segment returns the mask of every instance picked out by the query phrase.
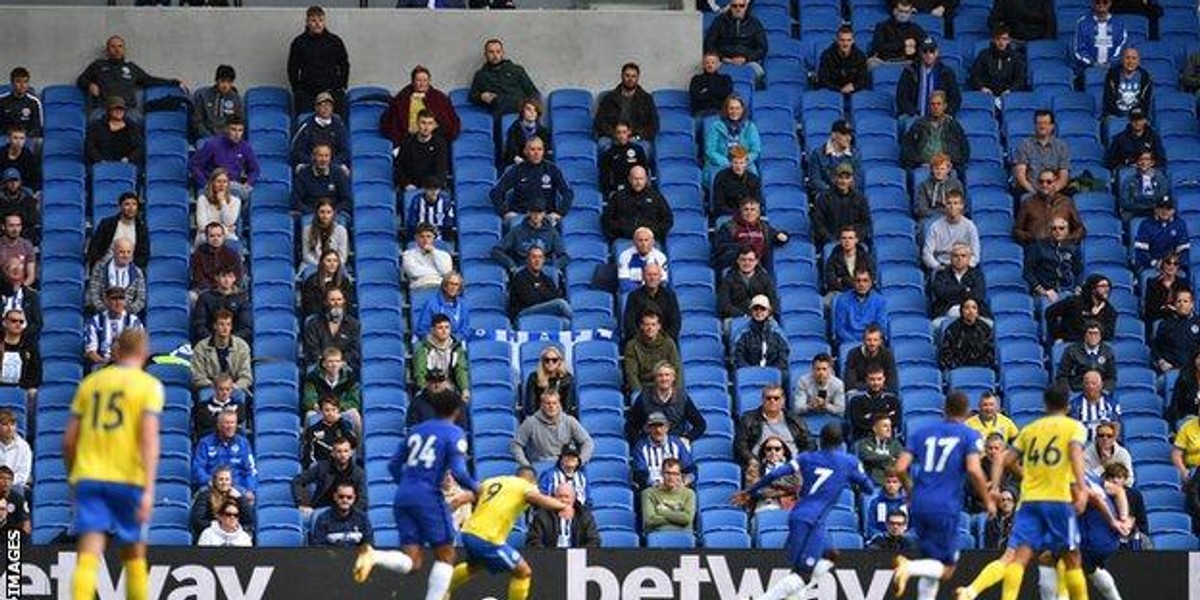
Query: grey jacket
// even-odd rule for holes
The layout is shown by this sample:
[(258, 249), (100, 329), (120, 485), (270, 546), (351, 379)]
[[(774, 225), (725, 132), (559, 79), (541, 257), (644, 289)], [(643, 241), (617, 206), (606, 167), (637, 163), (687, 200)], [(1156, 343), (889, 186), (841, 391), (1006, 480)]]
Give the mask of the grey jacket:
[[(105, 299), (105, 293), (110, 286), (108, 280), (108, 271), (111, 260), (98, 262), (92, 267), (89, 277), (86, 295), (87, 307), (94, 312), (101, 312), (107, 310)], [(126, 289), (126, 311), (132, 314), (140, 314), (145, 309), (147, 300), (146, 281), (143, 272), (134, 264), (130, 262), (130, 282)]]
[[(213, 343), (213, 338), (209, 337), (200, 341), (193, 346), (193, 355), (191, 365), (193, 389), (197, 389), (211, 386), (214, 377), (221, 372), (217, 350)], [(232, 336), (230, 352), (228, 360), (230, 369), (229, 374), (234, 378), (234, 382), (237, 389), (248, 390), (253, 382), (251, 366), (251, 352), (248, 343), (236, 336)]]
[(197, 137), (205, 137), (215, 135), (225, 127), (227, 118), (232, 115), (245, 116), (242, 99), (236, 87), (232, 88), (229, 93), (223, 95), (218, 93), (215, 86), (207, 86), (196, 91), (193, 98), (192, 124)]
[(552, 422), (540, 408), (536, 413), (525, 419), (519, 427), (515, 437), (510, 443), (510, 449), (517, 462), (524, 467), (536, 462), (556, 459), (564, 445), (572, 444), (579, 449), (582, 463), (586, 464), (590, 460), (594, 446), (592, 438), (575, 418), (565, 413), (559, 415), (556, 422)]

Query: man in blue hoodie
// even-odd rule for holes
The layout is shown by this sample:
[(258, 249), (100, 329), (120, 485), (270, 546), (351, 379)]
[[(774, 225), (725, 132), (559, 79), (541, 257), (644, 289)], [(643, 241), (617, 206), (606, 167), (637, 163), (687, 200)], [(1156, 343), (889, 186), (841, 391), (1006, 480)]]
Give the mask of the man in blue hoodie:
[(864, 267), (858, 266), (855, 273), (853, 289), (845, 291), (834, 300), (834, 330), (839, 344), (853, 344), (862, 339), (864, 331), (868, 325), (875, 323), (884, 331), (888, 330), (889, 325), (886, 299), (873, 289), (873, 275)]
[(492, 249), (491, 257), (511, 274), (516, 272), (525, 262), (531, 248), (537, 247), (543, 249), (548, 266), (555, 268), (565, 267), (567, 256), (564, 242), (557, 230), (548, 220), (545, 206), (540, 199), (535, 199), (529, 204), (526, 218), (512, 227), (501, 241)]
[(526, 141), (524, 150), (525, 160), (508, 168), (490, 191), (489, 198), (498, 214), (509, 220), (528, 210), (535, 198), (542, 202), (543, 210), (549, 211), (550, 222), (555, 223), (567, 214), (573, 200), (573, 191), (557, 166), (545, 160), (545, 144), (540, 138), (534, 137)]

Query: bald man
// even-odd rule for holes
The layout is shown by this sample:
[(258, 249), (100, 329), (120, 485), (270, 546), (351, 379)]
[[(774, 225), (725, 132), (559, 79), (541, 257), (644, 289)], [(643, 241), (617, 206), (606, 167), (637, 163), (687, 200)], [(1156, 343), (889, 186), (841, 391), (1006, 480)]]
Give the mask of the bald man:
[(673, 224), (673, 214), (665, 198), (655, 189), (649, 186), (649, 175), (643, 166), (634, 166), (629, 171), (628, 184), (625, 188), (615, 192), (606, 205), (602, 220), (605, 235), (609, 239), (631, 239), (638, 228), (643, 227), (649, 228), (657, 239), (665, 239)]

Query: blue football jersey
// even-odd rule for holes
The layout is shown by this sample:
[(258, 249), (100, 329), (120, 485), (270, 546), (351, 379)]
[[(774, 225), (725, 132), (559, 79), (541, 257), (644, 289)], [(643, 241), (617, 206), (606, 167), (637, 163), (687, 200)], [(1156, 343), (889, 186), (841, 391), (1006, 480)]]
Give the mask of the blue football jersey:
[(810, 523), (819, 523), (837, 502), (842, 492), (852, 483), (867, 494), (873, 493), (874, 489), (871, 480), (864, 474), (858, 459), (841, 451), (822, 450), (802, 453), (791, 461), (774, 469), (749, 489), (752, 494), (780, 478), (793, 474), (800, 474), (802, 481), (797, 503), (792, 510), (789, 518)]
[[(1111, 528), (1102, 512), (1089, 504), (1080, 518), (1080, 528), (1082, 548), (1086, 550), (1102, 551), (1107, 550), (1115, 550), (1120, 544), (1119, 534)], [(1104, 493), (1102, 479), (1089, 473), (1086, 477), (1089, 489), (1095, 489)], [(1116, 517), (1117, 511), (1112, 498), (1105, 493), (1104, 496), (1109, 512)]]
[(463, 431), (455, 424), (439, 419), (422, 422), (410, 429), (403, 445), (399, 447), (389, 464), (389, 469), (399, 484), (396, 501), (406, 498), (427, 500), (434, 492), (440, 497), (442, 481), (450, 470), (465, 489), (475, 490), (478, 486), (467, 473), (465, 457), (468, 447)]
[(911, 471), (914, 482), (911, 504), (911, 511), (928, 514), (957, 514), (964, 509), (964, 490), (963, 483), (967, 478), (967, 457), (983, 452), (983, 441), (978, 432), (959, 422), (945, 421), (924, 427), (909, 437), (906, 450), (913, 456)]

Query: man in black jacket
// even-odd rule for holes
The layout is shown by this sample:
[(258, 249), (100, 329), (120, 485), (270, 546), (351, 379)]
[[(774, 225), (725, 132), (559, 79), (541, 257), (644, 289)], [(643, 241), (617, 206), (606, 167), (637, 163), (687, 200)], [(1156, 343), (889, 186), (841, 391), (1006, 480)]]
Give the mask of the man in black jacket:
[(1085, 326), (1083, 340), (1069, 344), (1063, 353), (1056, 370), (1056, 385), (1060, 390), (1077, 392), (1082, 390), (1084, 374), (1090, 371), (1097, 371), (1102, 376), (1104, 389), (1108, 393), (1114, 392), (1118, 374), (1116, 359), (1111, 346), (1101, 339), (1101, 326), (1097, 321), (1091, 320)]
[(847, 163), (842, 163), (836, 167), (833, 187), (817, 196), (812, 212), (813, 241), (820, 247), (832, 239), (848, 224), (856, 229), (860, 240), (867, 241), (872, 232), (872, 218), (867, 200), (858, 190), (854, 189), (854, 169)]
[(843, 370), (843, 377), (845, 388), (848, 394), (856, 390), (865, 390), (867, 386), (866, 382), (868, 373), (875, 367), (883, 369), (888, 388), (894, 391), (898, 388), (897, 366), (891, 350), (885, 347), (883, 331), (877, 324), (870, 324), (864, 331), (862, 344), (852, 349), (847, 357), (845, 366)]
[(984, 316), (988, 314), (985, 302), (987, 295), (985, 275), (980, 268), (971, 266), (972, 250), (968, 244), (957, 244), (951, 247), (949, 268), (938, 270), (933, 276), (929, 289), (932, 301), (930, 317), (937, 318), (945, 316), (968, 299), (973, 299)]
[(840, 92), (847, 95), (869, 87), (871, 82), (867, 64), (867, 58), (864, 52), (855, 46), (853, 28), (847, 24), (843, 24), (838, 29), (835, 40), (820, 56), (816, 82), (820, 87)]
[(1134, 108), (1141, 108), (1144, 112), (1153, 108), (1153, 84), (1151, 76), (1147, 70), (1140, 66), (1140, 55), (1137, 48), (1127, 47), (1121, 52), (1121, 63), (1110, 68), (1105, 79), (1103, 98), (1104, 115), (1125, 116)]
[(1027, 57), (1023, 49), (1014, 46), (1008, 27), (1000, 24), (993, 30), (990, 44), (978, 53), (969, 70), (968, 85), (970, 89), (979, 90), (995, 97), (1003, 96), (1009, 92), (1025, 90), (1028, 84)]
[(1046, 309), (1045, 320), (1050, 339), (1073, 342), (1082, 340), (1088, 322), (1094, 320), (1100, 325), (1103, 340), (1113, 340), (1118, 312), (1108, 300), (1112, 285), (1108, 278), (1098, 273), (1094, 273), (1085, 280), (1080, 293), (1055, 304)]
[(1024, 42), (1042, 39), (1055, 39), (1058, 34), (1054, 0), (995, 0), (988, 18), (988, 26), (994, 30), (998, 25), (1007, 25), (1014, 39)]
[(766, 297), (771, 305), (778, 305), (775, 280), (761, 265), (757, 254), (753, 248), (746, 246), (739, 249), (735, 265), (727, 271), (718, 286), (718, 312), (721, 318), (730, 319), (749, 315), (751, 299), (760, 296)]
[(875, 25), (869, 52), (869, 63), (872, 67), (885, 62), (899, 62), (912, 61), (918, 59), (918, 45), (928, 36), (921, 26), (911, 20), (916, 11), (911, 0), (897, 0), (888, 19)]
[(629, 171), (628, 186), (614, 193), (606, 204), (601, 224), (607, 239), (632, 239), (634, 232), (641, 227), (648, 227), (654, 234), (655, 239), (665, 240), (673, 224), (674, 218), (669, 204), (657, 189), (649, 187), (647, 171), (642, 166), (635, 166)]
[(640, 316), (648, 309), (652, 309), (660, 315), (661, 329), (662, 334), (678, 342), (681, 326), (681, 315), (676, 294), (670, 287), (663, 284), (664, 272), (662, 265), (651, 261), (642, 268), (642, 285), (629, 294), (626, 300), (622, 324), (622, 330), (625, 342), (637, 335)]
[[(762, 403), (759, 408), (747, 411), (740, 416), (736, 427), (733, 448), (735, 459), (745, 468), (758, 468), (758, 447), (769, 437), (780, 437), (789, 447), (791, 456), (816, 448), (806, 424), (800, 417), (784, 409), (785, 403), (784, 387), (777, 385), (766, 385), (762, 391)], [(779, 434), (782, 429), (786, 429), (788, 433), (787, 438)]]
[(732, 0), (727, 9), (718, 15), (706, 33), (704, 41), (704, 51), (715, 51), (725, 63), (750, 66), (760, 79), (764, 73), (761, 63), (765, 60), (768, 50), (768, 41), (765, 28), (757, 18), (748, 14), (750, 0)]
[(726, 98), (733, 93), (733, 87), (732, 78), (727, 74), (718, 72), (721, 64), (720, 56), (712, 49), (704, 52), (702, 63), (702, 71), (691, 78), (689, 85), (689, 97), (692, 114), (704, 116), (714, 114), (720, 110)]
[(130, 191), (121, 194), (118, 202), (119, 210), (116, 215), (104, 218), (96, 225), (87, 249), (87, 266), (89, 270), (97, 262), (111, 258), (112, 244), (118, 229), (132, 229), (135, 233), (136, 239), (133, 262), (145, 272), (147, 268), (150, 251), (150, 236), (144, 219), (140, 218), (140, 203), (137, 193)]
[(890, 418), (895, 431), (903, 431), (901, 403), (899, 398), (885, 387), (887, 383), (883, 368), (877, 364), (868, 369), (866, 379), (866, 390), (849, 394), (848, 403), (848, 414), (853, 434), (853, 439), (860, 439), (872, 434), (875, 421), (882, 417)]
[(1113, 137), (1105, 156), (1105, 165), (1111, 169), (1117, 169), (1135, 166), (1139, 158), (1143, 152), (1150, 152), (1156, 164), (1161, 166), (1167, 164), (1167, 156), (1160, 136), (1148, 123), (1145, 111), (1141, 106), (1130, 110), (1128, 114), (1129, 120), (1124, 130)]
[(564, 509), (556, 512), (545, 508), (537, 508), (530, 522), (526, 538), (526, 546), (532, 548), (598, 548), (602, 544), (596, 523), (589, 509), (577, 500), (574, 486), (569, 483), (563, 483), (554, 489), (554, 498), (566, 505)]
[(1152, 344), (1152, 348), (1156, 366), (1163, 373), (1176, 369), (1186, 369), (1200, 347), (1200, 318), (1194, 312), (1194, 294), (1189, 290), (1181, 290), (1175, 298), (1173, 314), (1162, 320)]
[(233, 315), (234, 335), (248, 341), (253, 338), (252, 321), (249, 298), (237, 288), (238, 278), (236, 271), (223, 267), (218, 273), (216, 280), (217, 286), (204, 291), (199, 295), (193, 308), (191, 320), (191, 337), (194, 342), (212, 335), (212, 325), (218, 312), (226, 309)]
[(946, 96), (946, 113), (956, 114), (961, 105), (961, 93), (954, 71), (941, 61), (937, 41), (931, 37), (927, 37), (920, 43), (920, 58), (905, 68), (897, 84), (896, 99), (898, 115), (919, 117), (928, 115), (930, 99), (935, 91), (943, 91)]
[(307, 518), (311, 515), (314, 509), (334, 505), (333, 492), (340, 485), (347, 484), (353, 486), (358, 497), (354, 505), (358, 510), (365, 510), (367, 506), (367, 492), (365, 470), (354, 462), (354, 444), (349, 438), (340, 438), (332, 443), (331, 459), (318, 462), (294, 477), (292, 481), (292, 493), (301, 514)]
[(750, 302), (750, 321), (740, 333), (734, 342), (733, 358), (735, 368), (750, 367), (766, 367), (778, 369), (781, 373), (787, 371), (789, 362), (790, 346), (781, 329), (772, 317), (772, 306), (766, 295), (756, 295)]
[(182, 86), (181, 80), (156, 77), (149, 74), (136, 64), (125, 59), (125, 42), (122, 37), (114, 35), (106, 40), (105, 58), (94, 60), (77, 79), (76, 85), (86, 93), (94, 108), (110, 97), (119, 97), (124, 101), (124, 105), (131, 117), (137, 117), (137, 94), (140, 88), (156, 86)]
[(641, 167), (644, 171), (648, 171), (650, 166), (646, 151), (641, 144), (634, 142), (632, 138), (632, 129), (630, 123), (623, 119), (618, 119), (613, 129), (612, 145), (602, 151), (599, 158), (600, 184), (602, 193), (606, 195), (625, 188), (628, 182), (630, 171), (635, 167)]
[(651, 142), (657, 134), (659, 125), (657, 109), (653, 97), (639, 85), (640, 68), (636, 63), (630, 62), (622, 65), (621, 82), (617, 87), (601, 96), (598, 104), (594, 121), (594, 130), (602, 148), (608, 147), (614, 135), (614, 130), (619, 120), (626, 119), (630, 125), (633, 140), (645, 143)]
[(308, 110), (319, 93), (326, 92), (333, 96), (335, 109), (345, 118), (347, 110), (345, 99), (350, 67), (347, 50), (341, 38), (327, 30), (325, 10), (318, 6), (310, 6), (306, 12), (306, 30), (293, 39), (289, 50), (287, 72), (293, 95), (293, 106), (298, 113)]
[(839, 233), (838, 245), (834, 247), (825, 261), (823, 272), (824, 289), (826, 293), (826, 304), (832, 303), (833, 297), (840, 293), (853, 288), (855, 271), (863, 267), (873, 275), (877, 275), (876, 266), (874, 259), (867, 249), (859, 241), (857, 230), (853, 225), (844, 225)]
[(991, 368), (995, 362), (995, 347), (992, 327), (980, 319), (980, 311), (977, 302), (971, 297), (961, 303), (961, 317), (950, 324), (943, 335), (939, 349), (939, 366), (944, 370), (950, 370), (960, 367), (970, 366)]
[(439, 186), (445, 183), (448, 172), (449, 150), (446, 140), (436, 132), (438, 125), (434, 113), (428, 109), (422, 109), (417, 116), (417, 132), (406, 137), (399, 145), (394, 163), (394, 175), (395, 185), (406, 190), (414, 190), (419, 183), (429, 178), (434, 178)]
[(533, 246), (528, 250), (525, 268), (519, 269), (510, 279), (509, 285), (510, 297), (508, 307), (510, 316), (515, 319), (523, 315), (545, 314), (570, 319), (573, 313), (571, 307), (563, 297), (562, 291), (556, 281), (549, 276), (543, 268), (545, 263), (545, 253), (541, 247)]

